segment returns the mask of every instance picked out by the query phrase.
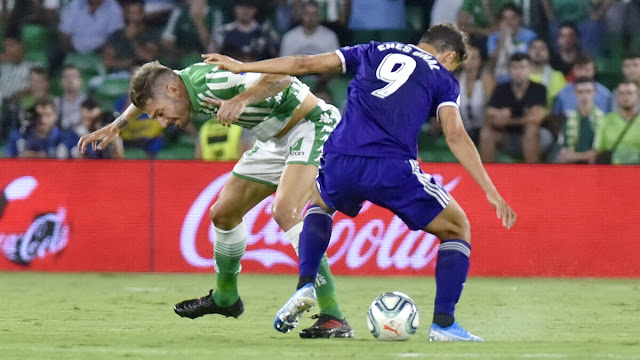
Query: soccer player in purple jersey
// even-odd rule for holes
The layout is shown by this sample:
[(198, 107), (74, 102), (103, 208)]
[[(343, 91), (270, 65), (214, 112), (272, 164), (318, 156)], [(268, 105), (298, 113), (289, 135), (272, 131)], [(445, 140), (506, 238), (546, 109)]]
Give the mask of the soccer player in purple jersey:
[(464, 61), (467, 55), (467, 37), (453, 24), (444, 24), (431, 27), (416, 46), (396, 42), (363, 44), (339, 49), (335, 52), (311, 56), (286, 57), (251, 63), (242, 63), (218, 54), (203, 55), (207, 61), (233, 72), (252, 72), (298, 74), (325, 72), (344, 72), (356, 74), (348, 88), (348, 100), (342, 120), (324, 145), (323, 158), (311, 205), (305, 216), (303, 230), (300, 239), (298, 290), (278, 312), (274, 324), (277, 330), (284, 332), (291, 330), (302, 313), (315, 303), (314, 279), (322, 256), (330, 241), (334, 212), (338, 210), (350, 216), (357, 215), (365, 199), (391, 210), (413, 230), (421, 229), (437, 236), (441, 240), (436, 267), (436, 294), (433, 320), (429, 336), (430, 341), (483, 341), (480, 337), (471, 334), (455, 322), (454, 311), (467, 277), (470, 251), (470, 224), (462, 208), (429, 174), (423, 173), (417, 162), (417, 140), (422, 124), (433, 115), (440, 121), (449, 148), (482, 189), (505, 227), (510, 229), (517, 216), (499, 193), (484, 168), (474, 144), (464, 129), (458, 108), (459, 86), (451, 72)]

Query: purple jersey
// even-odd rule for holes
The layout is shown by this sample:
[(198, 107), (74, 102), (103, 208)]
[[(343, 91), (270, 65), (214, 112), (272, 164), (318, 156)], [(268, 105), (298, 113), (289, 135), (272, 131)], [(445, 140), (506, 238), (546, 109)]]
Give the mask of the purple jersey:
[(437, 116), (437, 109), (442, 106), (458, 106), (459, 98), (459, 86), (455, 77), (438, 62), (432, 55), (416, 46), (396, 42), (380, 43), (372, 41), (372, 43), (340, 48), (336, 52), (342, 61), (343, 72), (356, 74), (348, 87), (348, 98), (343, 118), (324, 146), (324, 153), (337, 153), (360, 156), (411, 159), (417, 159), (417, 141), (422, 125), (431, 117)]

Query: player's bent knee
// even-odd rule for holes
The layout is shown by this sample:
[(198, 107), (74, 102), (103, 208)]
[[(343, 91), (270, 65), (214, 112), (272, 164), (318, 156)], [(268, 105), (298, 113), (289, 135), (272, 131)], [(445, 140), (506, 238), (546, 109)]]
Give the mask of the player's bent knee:
[(236, 215), (235, 212), (231, 211), (218, 202), (216, 202), (210, 207), (209, 211), (209, 215), (211, 220), (216, 228), (223, 230), (230, 230), (237, 226), (242, 220), (242, 216)]
[(284, 229), (288, 229), (298, 223), (302, 221), (301, 214), (301, 209), (299, 209), (295, 206), (287, 202), (283, 201), (275, 201), (272, 207), (272, 216), (279, 226)]

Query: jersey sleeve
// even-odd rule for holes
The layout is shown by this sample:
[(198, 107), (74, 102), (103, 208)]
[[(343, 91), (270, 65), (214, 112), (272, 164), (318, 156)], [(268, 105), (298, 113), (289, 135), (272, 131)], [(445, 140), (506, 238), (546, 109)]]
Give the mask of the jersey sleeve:
[(260, 73), (256, 73), (250, 72), (235, 74), (227, 71), (215, 69), (207, 73), (205, 76), (208, 88), (214, 96), (223, 99), (228, 99), (253, 86), (259, 79), (261, 75)]
[(437, 120), (440, 121), (439, 116), (439, 110), (443, 107), (447, 106), (451, 106), (459, 108), (460, 102), (460, 94), (459, 85), (457, 81), (451, 74), (441, 81), (443, 81), (443, 85), (438, 93), (435, 98), (436, 102), (435, 101), (436, 106), (435, 115)]
[(374, 43), (372, 42), (368, 44), (361, 44), (353, 46), (348, 46), (340, 48), (336, 50), (336, 54), (340, 57), (342, 64), (342, 73), (356, 73), (358, 66), (362, 61), (370, 50)]

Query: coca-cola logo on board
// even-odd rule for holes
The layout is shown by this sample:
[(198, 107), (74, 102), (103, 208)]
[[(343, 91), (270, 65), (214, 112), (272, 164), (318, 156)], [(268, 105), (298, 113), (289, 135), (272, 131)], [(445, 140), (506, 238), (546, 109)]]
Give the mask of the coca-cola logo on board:
[[(56, 211), (34, 212), (34, 219), (24, 231), (11, 233), (0, 232), (0, 247), (6, 258), (15, 263), (22, 265), (29, 265), (34, 259), (57, 253), (64, 249), (68, 241), (69, 231), (66, 221), (67, 209), (59, 206)], [(37, 180), (31, 176), (23, 176), (11, 181), (2, 191), (0, 195), (0, 224), (5, 219), (9, 218), (12, 204), (28, 200), (39, 185)]]
[[(410, 231), (401, 219), (389, 212), (383, 213), (369, 202), (365, 202), (357, 218), (352, 218), (336, 213), (331, 241), (328, 251), (330, 264), (341, 263), (351, 269), (357, 269), (372, 261), (381, 269), (412, 269), (419, 270), (433, 264), (438, 251), (438, 242), (434, 235), (421, 231)], [(297, 260), (286, 235), (271, 216), (271, 209), (274, 199), (273, 195), (268, 197), (247, 213), (243, 219), (248, 232), (247, 249), (243, 257), (243, 262), (257, 262), (267, 269), (277, 265), (293, 268), (297, 267)], [(207, 212), (231, 174), (230, 172), (217, 178), (202, 190), (190, 207), (183, 221), (180, 238), (180, 247), (182, 255), (186, 262), (192, 266), (201, 268), (214, 267), (212, 252), (215, 234)], [(441, 175), (436, 174), (432, 177), (450, 193), (460, 182), (460, 177), (456, 177), (445, 184)]]

